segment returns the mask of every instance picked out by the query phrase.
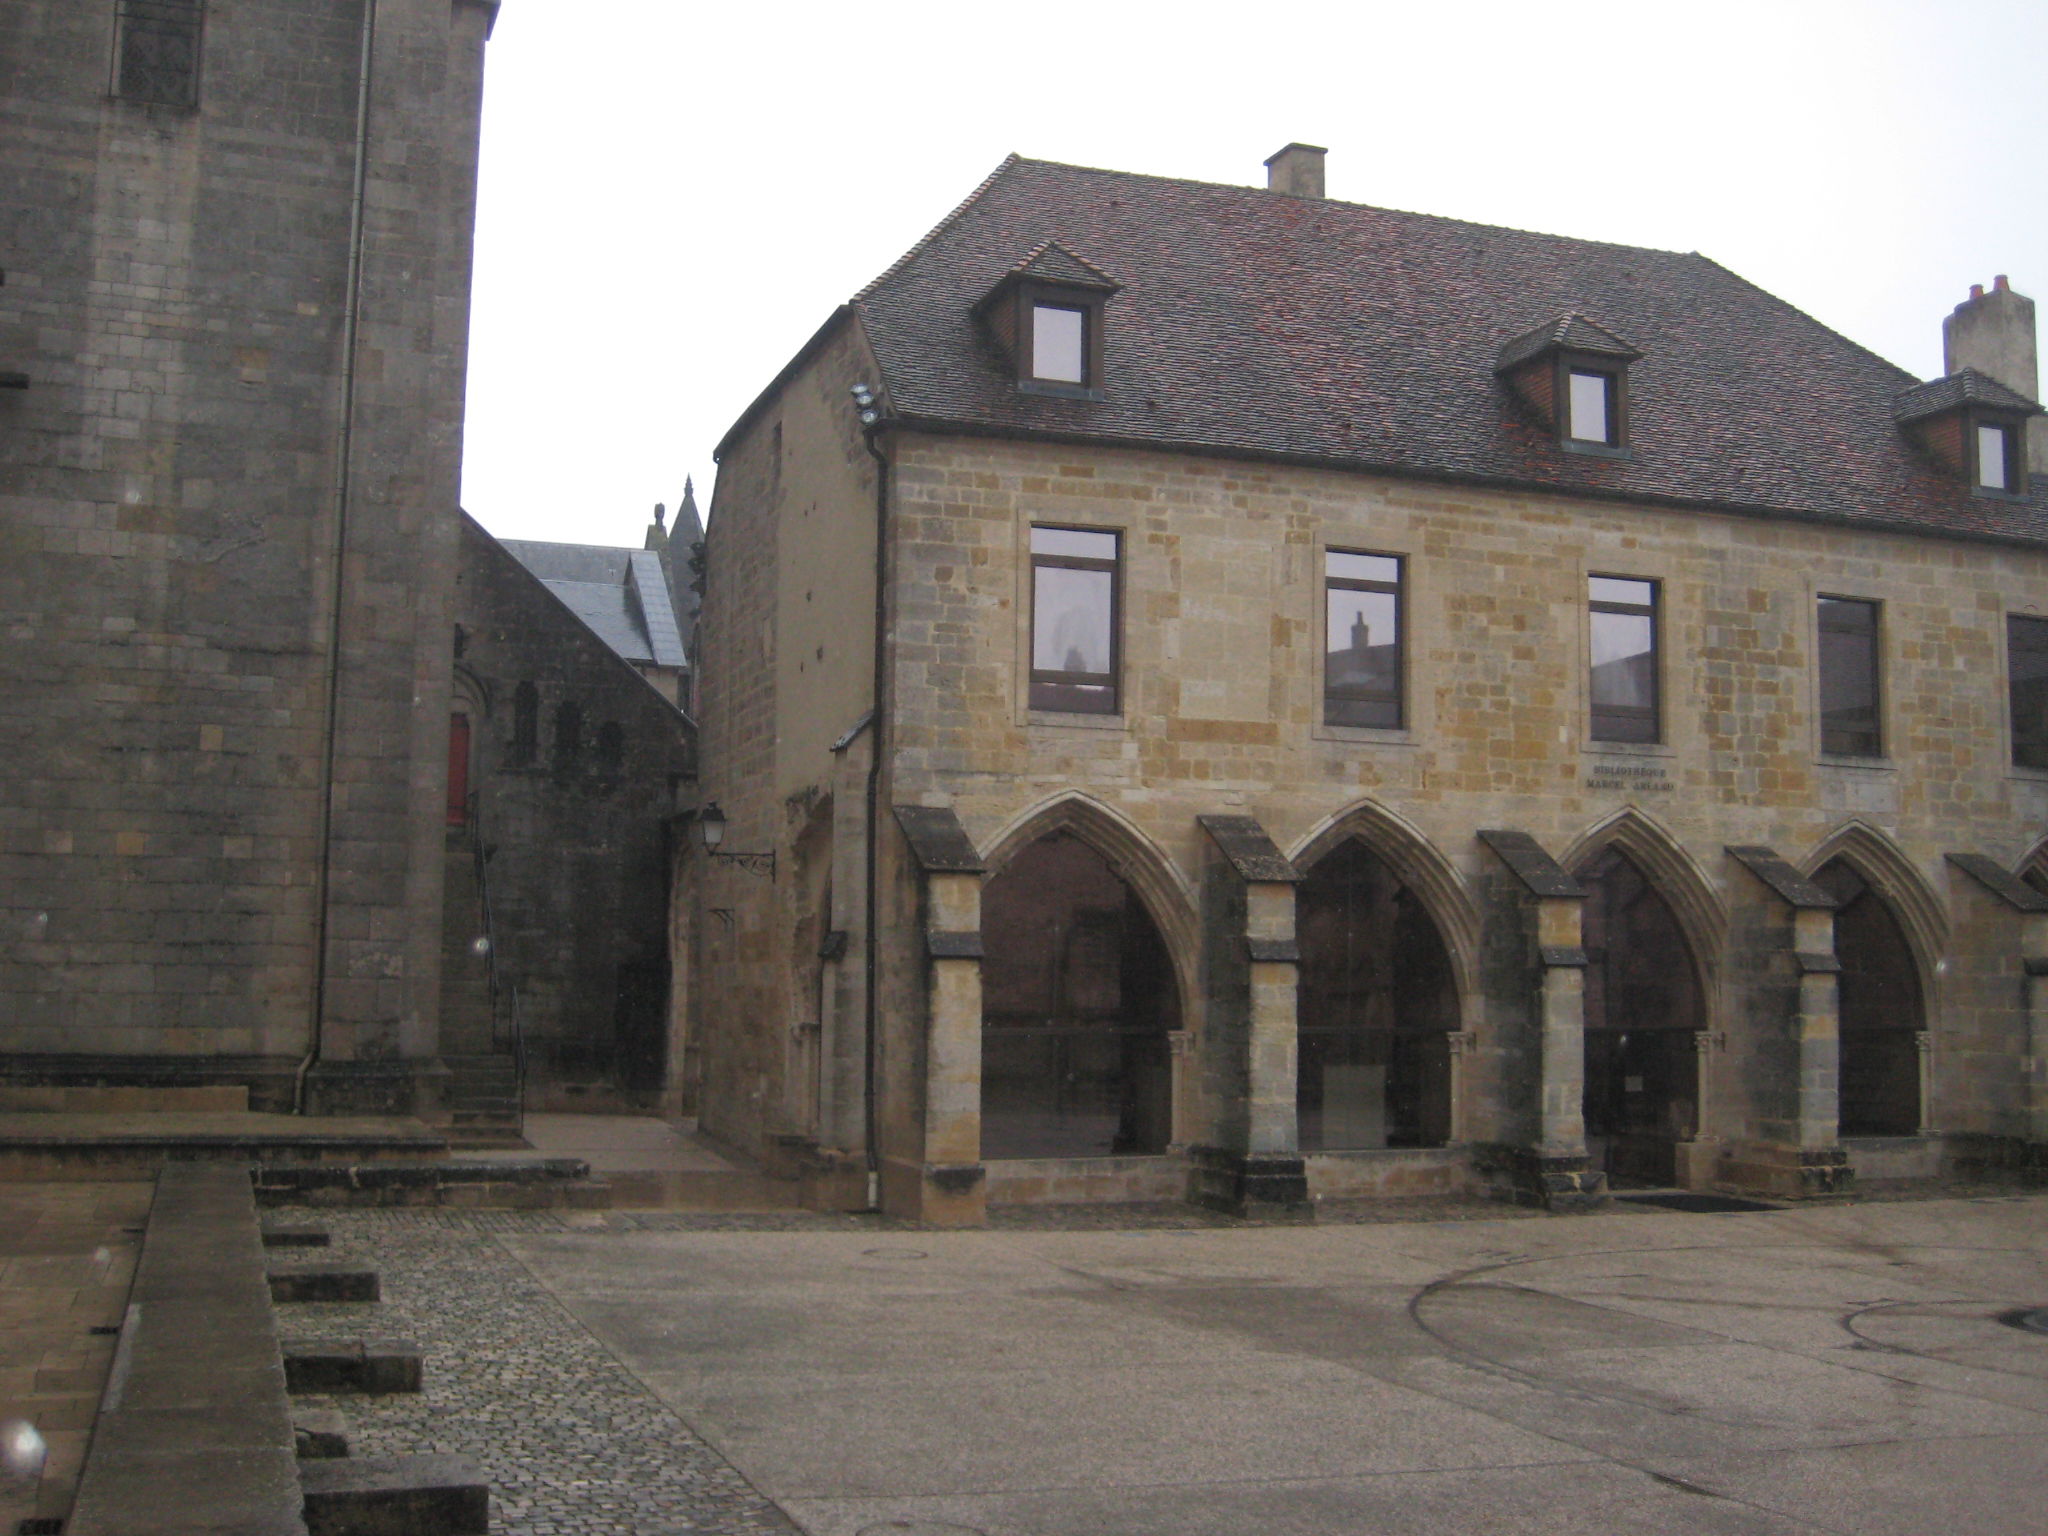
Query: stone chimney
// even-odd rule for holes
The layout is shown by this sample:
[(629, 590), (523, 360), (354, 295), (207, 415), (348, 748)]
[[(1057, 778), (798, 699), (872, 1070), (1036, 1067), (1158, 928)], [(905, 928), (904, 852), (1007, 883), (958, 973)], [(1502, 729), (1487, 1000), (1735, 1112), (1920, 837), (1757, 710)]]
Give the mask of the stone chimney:
[[(1970, 296), (1943, 321), (1944, 374), (1951, 374), (1970, 367), (2036, 402), (2040, 401), (2034, 302), (2011, 288), (2006, 275), (2000, 274), (1988, 294), (1981, 285), (1972, 285)], [(2027, 423), (2028, 467), (2034, 474), (2048, 474), (2048, 423), (2036, 416)]]
[(1264, 162), (1269, 173), (1269, 189), (1290, 196), (1318, 199), (1325, 197), (1324, 163), (1327, 149), (1300, 143), (1291, 143)]

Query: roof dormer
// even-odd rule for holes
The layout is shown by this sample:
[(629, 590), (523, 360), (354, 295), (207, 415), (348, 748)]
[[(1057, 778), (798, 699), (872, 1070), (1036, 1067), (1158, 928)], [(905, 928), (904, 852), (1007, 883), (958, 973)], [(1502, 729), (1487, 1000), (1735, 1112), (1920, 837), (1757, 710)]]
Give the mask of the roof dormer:
[(1103, 307), (1121, 286), (1087, 261), (1050, 239), (1030, 252), (995, 284), (974, 309), (1012, 361), (1020, 391), (1101, 400), (1104, 347)]
[(2041, 405), (1968, 366), (1946, 376), (1904, 391), (1895, 401), (1894, 418), (1920, 448), (1979, 495), (2022, 497), (2027, 489), (2026, 423), (2029, 417), (2044, 414)]
[(1624, 456), (1629, 445), (1628, 368), (1643, 355), (1620, 338), (1581, 314), (1567, 313), (1508, 342), (1499, 354), (1495, 372), (1558, 437), (1560, 445), (1570, 451)]

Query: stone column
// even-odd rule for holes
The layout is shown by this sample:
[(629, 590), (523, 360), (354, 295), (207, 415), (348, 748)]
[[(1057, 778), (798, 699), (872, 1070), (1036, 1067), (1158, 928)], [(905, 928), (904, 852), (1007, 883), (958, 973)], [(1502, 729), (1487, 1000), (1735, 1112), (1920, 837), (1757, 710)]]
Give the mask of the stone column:
[(1294, 926), (1296, 873), (1253, 816), (1207, 814), (1198, 819), (1209, 836), (1203, 882), (1203, 932), (1206, 1037), (1203, 1043), (1211, 1118), (1205, 1142), (1190, 1149), (1190, 1201), (1241, 1215), (1309, 1219), (1312, 1212), (1296, 1123), (1296, 995), (1298, 960)]
[[(1726, 850), (1769, 891), (1769, 916), (1758, 922), (1756, 940), (1763, 984), (1771, 989), (1769, 1012), (1783, 1019), (1766, 1018), (1763, 1034), (1746, 1042), (1752, 1075), (1762, 1081), (1748, 1133), (1730, 1146), (1723, 1176), (1767, 1193), (1790, 1197), (1835, 1194), (1849, 1189), (1855, 1175), (1839, 1139), (1839, 1063), (1838, 974), (1833, 935), (1835, 900), (1766, 846), (1741, 844)], [(1777, 1000), (1789, 996), (1789, 1011)]]
[(1514, 1198), (1564, 1212), (1592, 1209), (1606, 1200), (1606, 1174), (1590, 1166), (1584, 1132), (1584, 954), (1581, 921), (1585, 891), (1526, 833), (1509, 829), (1486, 829), (1476, 834), (1513, 872), (1533, 910), (1529, 931), (1534, 947), (1538, 1043), (1534, 1144), (1500, 1149)]
[(981, 888), (984, 865), (952, 809), (943, 807), (897, 806), (895, 812), (921, 876), (926, 966), (924, 997), (925, 1064), (921, 1121), (923, 1149), (914, 1216), (934, 1226), (978, 1226), (985, 1223), (985, 1171), (981, 1159)]
[(2025, 917), (2022, 940), (2028, 1049), (2023, 1062), (2025, 1135), (2029, 1142), (2048, 1147), (2048, 914), (2030, 913)]

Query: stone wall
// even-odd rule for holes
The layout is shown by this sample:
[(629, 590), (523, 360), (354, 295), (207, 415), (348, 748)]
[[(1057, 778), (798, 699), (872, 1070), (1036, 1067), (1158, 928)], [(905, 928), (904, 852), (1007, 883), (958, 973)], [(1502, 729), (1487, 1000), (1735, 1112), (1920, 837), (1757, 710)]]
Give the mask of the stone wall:
[[(208, 9), (197, 109), (145, 105), (109, 95), (115, 6), (59, 0), (7, 0), (0, 10), (8, 132), (0, 143), (0, 198), (12, 213), (0, 305), (0, 367), (29, 375), (28, 389), (0, 391), (0, 719), (10, 746), (0, 781), (0, 1051), (10, 1063), (254, 1082), (262, 1103), (290, 1097), (293, 1066), (317, 1043), (316, 1103), (410, 1103), (409, 1068), (435, 1051), (441, 795), (477, 125), (487, 7), (465, 0), (377, 0), (371, 32), (361, 0), (256, 0)], [(367, 132), (357, 135), (367, 50)]]

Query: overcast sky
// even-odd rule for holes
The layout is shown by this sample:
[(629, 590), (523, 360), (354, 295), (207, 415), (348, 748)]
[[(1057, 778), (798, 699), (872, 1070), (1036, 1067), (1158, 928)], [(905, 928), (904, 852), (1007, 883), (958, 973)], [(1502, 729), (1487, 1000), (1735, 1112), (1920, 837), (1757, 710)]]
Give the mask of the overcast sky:
[(488, 56), (464, 480), (464, 505), (500, 536), (639, 545), (655, 501), (675, 507), (690, 474), (708, 510), (714, 446), (730, 423), (828, 314), (967, 195), (1007, 153), (1215, 182), (1264, 185), (1263, 159), (1292, 139), (1328, 146), (1331, 197), (1560, 234), (1704, 253), (1923, 378), (1940, 373), (1939, 319), (1996, 272), (2048, 304), (2048, 5), (2039, 0), (1733, 0), (1513, 3), (1090, 4), (1052, 9), (953, 3), (705, 5), (682, 0), (505, 0)]

